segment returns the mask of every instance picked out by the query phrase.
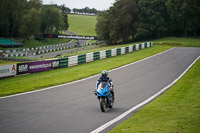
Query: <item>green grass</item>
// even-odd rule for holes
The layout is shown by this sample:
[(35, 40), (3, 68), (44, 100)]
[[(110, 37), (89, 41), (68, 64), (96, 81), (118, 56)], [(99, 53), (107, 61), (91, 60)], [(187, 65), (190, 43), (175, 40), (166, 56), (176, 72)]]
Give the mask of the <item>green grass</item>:
[(112, 133), (136, 133), (140, 132), (163, 133), (199, 133), (200, 129), (200, 59), (197, 62), (187, 74), (182, 78), (172, 87), (168, 90), (162, 95), (146, 106), (137, 112), (127, 120), (122, 123), (109, 132)]
[[(168, 49), (172, 47), (170, 46), (155, 46), (150, 48), (149, 48), (138, 51), (133, 52), (128, 54), (114, 57), (96, 61), (72, 67), (60, 69), (38, 73), (27, 75), (22, 76), (18, 76), (14, 78), (1, 79), (0, 82), (0, 96), (4, 96), (23, 92), (40, 89), (43, 88), (55, 85), (66, 83), (84, 78), (100, 73), (104, 69), (108, 70), (136, 61), (144, 58), (158, 53)], [(109, 65), (103, 65), (105, 64), (111, 64)]]
[(19, 62), (7, 61), (0, 60), (0, 65), (5, 65), (18, 63)]
[(68, 14), (68, 18), (69, 28), (68, 30), (75, 33), (79, 35), (85, 35), (96, 36), (95, 27), (97, 20), (96, 21), (96, 16), (79, 15), (72, 14)]
[(200, 47), (200, 38), (188, 38), (178, 37), (180, 38), (174, 37), (165, 37), (167, 38), (163, 38), (155, 40), (154, 39), (154, 43), (162, 45), (163, 44), (169, 44), (171, 45), (178, 44), (178, 46), (187, 47)]

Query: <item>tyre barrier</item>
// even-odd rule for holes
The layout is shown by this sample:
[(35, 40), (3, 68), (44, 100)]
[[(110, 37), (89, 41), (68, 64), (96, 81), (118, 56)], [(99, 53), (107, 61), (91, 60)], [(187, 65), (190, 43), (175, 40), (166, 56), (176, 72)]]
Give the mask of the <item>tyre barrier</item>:
[(58, 44), (50, 45), (42, 46), (31, 48), (20, 48), (8, 50), (0, 50), (0, 56), (4, 53), (5, 53), (4, 57), (18, 57), (25, 56), (28, 54), (26, 53), (31, 53), (33, 55), (37, 55), (50, 52), (56, 51), (63, 50), (67, 49), (72, 48), (75, 46), (73, 45), (69, 46), (70, 42), (71, 43), (73, 42), (71, 41), (67, 43)]

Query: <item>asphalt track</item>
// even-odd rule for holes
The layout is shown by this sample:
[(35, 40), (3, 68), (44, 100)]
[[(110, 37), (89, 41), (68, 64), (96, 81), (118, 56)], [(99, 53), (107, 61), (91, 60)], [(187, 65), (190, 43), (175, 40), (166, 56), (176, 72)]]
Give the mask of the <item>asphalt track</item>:
[[(95, 86), (98, 77), (96, 76), (83, 80), (65, 85), (60, 86), (42, 91), (0, 99), (0, 132), (3, 133), (76, 133), (87, 133), (92, 131), (130, 109), (134, 106), (142, 102), (156, 93), (176, 79), (196, 58), (200, 56), (200, 48), (175, 48), (156, 56), (155, 56), (146, 60), (109, 72), (109, 76), (114, 80), (116, 100), (114, 104), (114, 108), (103, 113), (100, 110), (98, 101), (93, 94), (93, 90)], [(115, 124), (102, 132), (106, 132), (116, 124)]]

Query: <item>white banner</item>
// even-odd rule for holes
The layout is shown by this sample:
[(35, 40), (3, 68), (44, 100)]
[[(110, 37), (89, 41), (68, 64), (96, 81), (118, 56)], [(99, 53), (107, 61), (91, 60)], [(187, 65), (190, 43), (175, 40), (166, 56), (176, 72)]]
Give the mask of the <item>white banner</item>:
[(11, 64), (13, 65), (6, 65), (0, 66), (0, 77), (5, 77), (9, 76), (16, 75), (17, 71), (16, 72), (17, 68), (16, 70), (16, 64)]

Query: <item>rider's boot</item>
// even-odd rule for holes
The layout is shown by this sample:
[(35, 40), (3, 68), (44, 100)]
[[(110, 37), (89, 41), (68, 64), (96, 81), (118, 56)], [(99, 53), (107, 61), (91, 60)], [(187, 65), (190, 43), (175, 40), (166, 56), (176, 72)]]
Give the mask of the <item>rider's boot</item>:
[(113, 101), (115, 100), (114, 91), (113, 90), (109, 91), (111, 92)]

